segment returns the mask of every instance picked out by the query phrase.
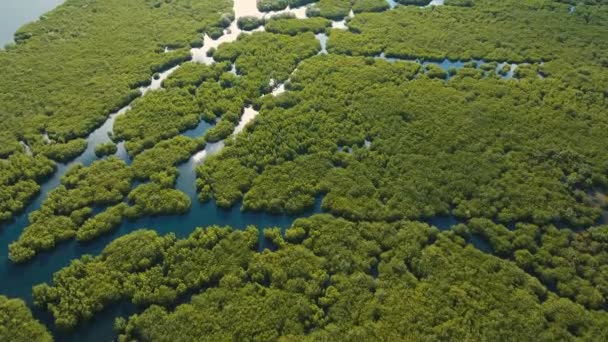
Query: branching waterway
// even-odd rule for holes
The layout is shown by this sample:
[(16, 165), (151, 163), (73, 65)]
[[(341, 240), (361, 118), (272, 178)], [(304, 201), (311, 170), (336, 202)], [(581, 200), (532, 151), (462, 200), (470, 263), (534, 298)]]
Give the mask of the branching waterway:
[[(0, 230), (0, 293), (10, 297), (20, 297), (33, 307), (31, 292), (32, 286), (45, 282), (51, 282), (53, 273), (85, 254), (99, 254), (108, 243), (121, 236), (141, 228), (149, 228), (157, 230), (161, 234), (174, 233), (179, 237), (186, 237), (197, 227), (216, 225), (244, 228), (253, 224), (259, 228), (274, 227), (287, 228), (298, 217), (249, 212), (242, 212), (239, 204), (227, 210), (219, 208), (214, 202), (202, 203), (197, 200), (195, 167), (209, 156), (219, 152), (225, 146), (223, 141), (207, 144), (205, 149), (195, 154), (186, 162), (178, 166), (179, 174), (175, 188), (188, 195), (192, 203), (191, 209), (187, 214), (176, 216), (145, 217), (132, 221), (125, 221), (118, 229), (90, 243), (80, 243), (73, 240), (61, 244), (51, 251), (42, 253), (31, 261), (23, 265), (15, 265), (8, 258), (8, 245), (16, 240), (28, 224), (28, 215), (34, 211), (39, 209), (49, 193), (61, 184), (61, 179), (70, 168), (79, 163), (87, 166), (99, 159), (95, 154), (95, 146), (111, 141), (111, 136), (116, 118), (132, 109), (130, 104), (109, 116), (105, 123), (88, 136), (86, 150), (79, 156), (67, 164), (58, 164), (54, 175), (41, 185), (41, 191), (27, 207), (25, 211)], [(95, 321), (82, 324), (73, 332), (68, 334), (54, 331), (56, 338), (62, 341), (106, 341), (113, 338), (113, 324), (116, 317), (129, 315), (136, 312), (136, 308), (124, 303), (115, 306), (96, 315)], [(219, 39), (215, 40), (206, 35), (204, 39), (204, 47), (191, 50), (193, 62), (210, 64), (215, 62), (206, 53), (212, 48), (217, 48), (220, 44), (235, 41), (242, 32), (237, 26), (235, 20)], [(257, 10), (255, 1), (243, 0), (234, 0), (234, 9), (236, 18), (253, 15), (260, 17), (288, 12), (293, 13), (298, 17), (305, 17), (305, 8), (292, 9), (264, 14)], [(160, 89), (163, 81), (180, 67), (176, 66), (162, 72), (151, 79), (149, 86), (140, 88), (141, 95)], [(245, 128), (258, 114), (252, 107), (246, 107), (231, 139)], [(181, 134), (192, 137), (201, 137), (212, 125), (202, 120), (197, 127)], [(48, 312), (33, 308), (36, 317), (53, 329), (52, 318)], [(131, 161), (124, 147), (124, 142), (119, 142), (116, 156), (130, 164)], [(313, 210), (301, 216), (307, 216), (320, 211), (321, 201), (319, 197)], [(260, 248), (266, 247), (266, 241), (260, 240)], [(282, 85), (277, 85), (275, 92), (283, 90)], [(30, 148), (24, 144), (24, 149)]]
[[(242, 212), (239, 204), (229, 209), (220, 209), (214, 202), (202, 203), (197, 200), (195, 168), (210, 156), (219, 152), (225, 145), (225, 140), (207, 144), (204, 149), (196, 153), (186, 162), (179, 165), (176, 187), (191, 199), (192, 209), (183, 215), (139, 218), (133, 221), (124, 221), (118, 229), (90, 243), (83, 244), (73, 240), (63, 243), (51, 251), (42, 253), (25, 265), (15, 265), (8, 260), (8, 245), (18, 238), (28, 224), (28, 215), (39, 208), (49, 193), (61, 183), (61, 179), (70, 168), (79, 163), (87, 166), (99, 159), (95, 154), (95, 147), (100, 144), (110, 142), (114, 124), (117, 117), (128, 112), (131, 108), (130, 104), (110, 115), (104, 124), (89, 135), (86, 150), (77, 158), (67, 164), (59, 164), (53, 176), (41, 185), (41, 192), (15, 220), (0, 230), (0, 294), (23, 298), (32, 307), (31, 290), (33, 285), (51, 281), (53, 273), (85, 254), (99, 254), (107, 244), (119, 237), (141, 228), (155, 229), (160, 234), (174, 233), (179, 237), (187, 237), (194, 228), (213, 225), (230, 226), (241, 229), (254, 224), (257, 228), (277, 227), (286, 228), (298, 217), (285, 215), (281, 216), (251, 212)], [(214, 40), (205, 34), (203, 47), (191, 50), (192, 62), (210, 64), (214, 63), (213, 58), (208, 56), (209, 50), (217, 48), (221, 44), (235, 41), (242, 32), (237, 25), (238, 18), (250, 16), (261, 18), (284, 13), (292, 13), (298, 18), (306, 18), (306, 7), (267, 13), (260, 12), (253, 0), (234, 0), (235, 19), (220, 38)], [(56, 339), (63, 341), (107, 341), (114, 337), (112, 329), (115, 317), (133, 314), (138, 308), (122, 302), (96, 315), (95, 321), (79, 325), (74, 333), (66, 334), (55, 331)], [(162, 82), (178, 69), (179, 65), (162, 72), (152, 78), (149, 86), (140, 88), (142, 96), (162, 88)], [(250, 106), (244, 108), (240, 121), (229, 140), (242, 132), (259, 113)], [(202, 137), (212, 125), (202, 120), (198, 126), (181, 134), (191, 137)], [(447, 71), (451, 68), (463, 68), (464, 62), (445, 61), (441, 62), (417, 61), (423, 65), (435, 64)], [(451, 217), (429, 222), (443, 229), (448, 229), (458, 222)], [(124, 142), (120, 142), (115, 156), (130, 164), (130, 159), (125, 149)], [(34, 314), (49, 326), (53, 326), (49, 313), (34, 309)], [(321, 53), (327, 53), (327, 35), (322, 33), (315, 35), (321, 44)], [(285, 91), (285, 84), (273, 84), (272, 95), (277, 96)], [(321, 199), (317, 198), (314, 208), (301, 216), (307, 216), (321, 211)], [(347, 29), (347, 20), (333, 21), (332, 28)], [(516, 65), (512, 64), (502, 78), (512, 78)], [(506, 63), (501, 63), (495, 68), (496, 74), (505, 67)], [(444, 1), (432, 1), (430, 5), (442, 5)], [(260, 240), (260, 248), (266, 247), (266, 241)], [(365, 145), (369, 149), (372, 143), (366, 140)], [(238, 74), (238, 64), (232, 70)], [(31, 152), (24, 141), (23, 148)], [(383, 55), (377, 57), (393, 61)], [(479, 242), (478, 248), (486, 247)], [(480, 66), (484, 61), (476, 61)], [(355, 16), (351, 11), (349, 17)]]

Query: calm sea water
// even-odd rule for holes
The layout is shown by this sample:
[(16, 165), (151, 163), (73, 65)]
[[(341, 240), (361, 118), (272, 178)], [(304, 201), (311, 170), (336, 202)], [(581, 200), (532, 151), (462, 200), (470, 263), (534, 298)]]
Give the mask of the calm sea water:
[(6, 44), (12, 42), (14, 33), (18, 29), (23, 25), (27, 23), (38, 19), (43, 14), (51, 10), (66, 0), (0, 0), (0, 47), (2, 47)]

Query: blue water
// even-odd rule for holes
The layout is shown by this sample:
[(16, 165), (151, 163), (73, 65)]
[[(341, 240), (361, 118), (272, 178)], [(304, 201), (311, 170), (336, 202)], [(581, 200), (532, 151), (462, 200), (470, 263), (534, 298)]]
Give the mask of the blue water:
[[(476, 69), (480, 69), (487, 62), (481, 59), (474, 59), (466, 61), (445, 59), (441, 61), (414, 59), (397, 58), (393, 57), (387, 57), (384, 52), (374, 57), (374, 58), (386, 60), (391, 63), (398, 61), (403, 61), (421, 64), (423, 67), (429, 65), (436, 65), (440, 67), (445, 71), (448, 72), (452, 69), (458, 70), (464, 68), (465, 64), (473, 62)], [(505, 80), (513, 78), (514, 72), (518, 65), (515, 63), (502, 62), (497, 64), (497, 65), (493, 72), (502, 79)], [(502, 76), (499, 72), (505, 64), (510, 66), (510, 70), (503, 75)], [(487, 78), (489, 71), (487, 71), (483, 73)], [(448, 74), (447, 79), (448, 80), (453, 76)]]
[(328, 35), (325, 33), (320, 33), (315, 35), (316, 39), (320, 42), (321, 48), (321, 49), (319, 52), (319, 54), (327, 54), (327, 49)]
[(493, 250), (490, 244), (486, 239), (479, 235), (475, 234), (471, 234), (470, 238), (468, 242), (476, 248), (486, 253), (493, 254)]
[[(448, 231), (452, 229), (459, 224), (467, 224), (466, 220), (459, 219), (452, 215), (448, 215), (444, 216), (439, 216), (428, 219), (424, 221), (430, 225), (435, 227), (441, 231)], [(467, 243), (478, 249), (483, 252), (493, 254), (493, 250), (491, 246), (487, 240), (481, 236), (476, 234), (471, 234), (467, 239)]]
[[(30, 262), (23, 265), (14, 265), (8, 258), (8, 245), (16, 240), (28, 224), (28, 215), (39, 208), (50, 192), (59, 185), (64, 174), (77, 163), (87, 166), (97, 160), (94, 149), (99, 144), (111, 141), (110, 136), (116, 116), (125, 112), (131, 107), (127, 106), (120, 111), (110, 116), (107, 121), (87, 138), (87, 149), (78, 157), (66, 164), (58, 164), (52, 177), (41, 184), (41, 191), (29, 204), (23, 213), (19, 215), (11, 222), (0, 226), (0, 294), (15, 298), (22, 298), (32, 308), (34, 315), (51, 329), (56, 339), (60, 341), (107, 341), (116, 337), (112, 329), (115, 317), (125, 317), (137, 312), (137, 308), (127, 302), (118, 303), (97, 314), (92, 321), (81, 323), (73, 333), (63, 333), (55, 330), (51, 313), (32, 307), (31, 287), (40, 283), (50, 283), (54, 273), (85, 254), (99, 254), (108, 243), (121, 236), (140, 228), (149, 228), (157, 230), (161, 234), (174, 233), (181, 238), (186, 237), (197, 227), (203, 227), (211, 225), (231, 226), (241, 230), (253, 224), (259, 228), (275, 227), (286, 228), (298, 217), (292, 216), (247, 212), (241, 212), (239, 204), (227, 210), (216, 207), (214, 202), (203, 204), (198, 201), (195, 186), (196, 177), (195, 172), (196, 163), (192, 158), (178, 167), (179, 172), (176, 187), (191, 198), (192, 208), (187, 214), (179, 216), (145, 217), (135, 221), (126, 221), (116, 230), (89, 243), (83, 244), (73, 240), (62, 243), (51, 251), (40, 253)], [(0, 46), (13, 40), (13, 34), (22, 24), (36, 19), (42, 14), (60, 4), (65, 0), (0, 0)], [(198, 126), (181, 134), (191, 137), (201, 137), (212, 125), (202, 121)], [(119, 142), (116, 156), (130, 164), (131, 160), (126, 151), (124, 142)], [(321, 198), (317, 198), (314, 208), (299, 217), (310, 215), (321, 210)], [(271, 247), (261, 234), (260, 249)], [(99, 212), (103, 208), (95, 208)]]
[[(314, 208), (299, 216), (279, 216), (262, 213), (242, 212), (239, 204), (228, 209), (219, 209), (213, 201), (203, 204), (198, 201), (195, 186), (196, 176), (194, 171), (197, 165), (193, 158), (178, 166), (179, 176), (175, 187), (190, 197), (193, 206), (187, 214), (179, 216), (146, 217), (133, 221), (124, 221), (118, 229), (91, 242), (84, 244), (71, 240), (60, 244), (50, 251), (39, 254), (30, 262), (23, 265), (15, 265), (8, 260), (8, 245), (17, 239), (28, 224), (28, 214), (40, 208), (48, 193), (60, 184), (62, 176), (76, 163), (81, 163), (87, 166), (98, 159), (94, 152), (95, 145), (109, 141), (116, 115), (111, 115), (109, 119), (89, 136), (86, 150), (74, 160), (65, 164), (59, 164), (53, 176), (42, 184), (40, 193), (14, 221), (0, 227), (0, 294), (24, 299), (33, 310), (35, 317), (47, 325), (59, 341), (107, 341), (114, 338), (115, 334), (112, 329), (115, 318), (121, 316), (125, 317), (137, 312), (139, 309), (127, 302), (118, 303), (95, 315), (93, 321), (81, 323), (74, 332), (64, 334), (54, 330), (52, 316), (48, 312), (32, 307), (31, 287), (40, 283), (50, 283), (54, 273), (85, 254), (99, 254), (107, 244), (119, 237), (141, 228), (155, 229), (159, 234), (175, 233), (178, 238), (187, 237), (195, 228), (213, 225), (230, 226), (241, 230), (253, 224), (260, 229), (271, 227), (287, 228), (298, 217), (308, 216), (321, 211), (321, 197), (317, 198)], [(0, 0), (0, 41), (10, 42), (14, 31), (23, 23), (32, 20), (64, 0)], [(201, 137), (212, 125), (202, 121), (198, 126), (182, 134), (191, 137)], [(458, 223), (453, 217), (431, 219), (429, 222), (445, 230)], [(124, 143), (120, 142), (115, 155), (130, 164), (131, 160), (126, 152)], [(260, 236), (260, 249), (270, 247), (268, 243)], [(445, 69), (463, 62), (440, 63)], [(15, 18), (23, 18), (15, 28)], [(128, 110), (128, 105), (121, 112)], [(5, 30), (11, 34), (6, 35)]]
[(425, 220), (425, 222), (432, 226), (434, 226), (440, 230), (443, 231), (449, 230), (453, 228), (453, 226), (457, 225), (461, 223), (465, 223), (465, 222), (451, 215), (447, 215), (449, 216), (439, 216), (435, 217)]
[(465, 62), (459, 61), (451, 61), (448, 59), (444, 59), (443, 61), (439, 62), (430, 61), (426, 61), (422, 62), (422, 65), (425, 66), (430, 64), (434, 64), (439, 66), (446, 71), (447, 71), (451, 68), (459, 69), (464, 67)]
[(213, 125), (204, 121), (202, 121), (194, 128), (183, 132), (182, 135), (192, 138), (202, 137), (207, 130)]
[[(0, 293), (12, 297), (20, 297), (32, 306), (31, 289), (33, 285), (51, 281), (53, 273), (68, 265), (71, 260), (79, 258), (84, 254), (99, 254), (108, 243), (121, 236), (138, 229), (145, 228), (155, 229), (162, 235), (173, 232), (180, 238), (186, 237), (197, 227), (205, 227), (210, 225), (231, 226), (240, 230), (252, 225), (262, 228), (274, 227), (287, 228), (297, 217), (293, 216), (248, 212), (241, 212), (239, 204), (229, 209), (223, 209), (216, 206), (213, 201), (203, 204), (198, 201), (195, 185), (196, 177), (195, 170), (197, 163), (191, 158), (185, 163), (178, 166), (179, 174), (175, 187), (188, 195), (192, 202), (192, 208), (187, 214), (179, 216), (145, 217), (134, 221), (126, 221), (116, 230), (89, 243), (83, 244), (73, 240), (61, 244), (51, 251), (41, 253), (30, 262), (24, 265), (15, 265), (8, 260), (8, 245), (16, 240), (28, 223), (27, 217), (29, 213), (39, 208), (50, 191), (60, 184), (60, 179), (71, 166), (78, 162), (89, 165), (97, 159), (94, 153), (94, 148), (97, 144), (110, 141), (108, 134), (111, 130), (115, 116), (111, 116), (105, 124), (90, 135), (86, 151), (72, 162), (59, 165), (53, 177), (42, 185), (42, 191), (28, 207), (26, 212), (20, 215), (11, 223), (0, 230), (0, 280)], [(70, 334), (63, 334), (55, 332), (61, 341), (104, 341), (113, 337), (112, 327), (115, 317), (135, 313), (135, 308), (131, 305), (124, 303), (112, 307), (95, 316), (94, 321), (80, 325), (76, 331)], [(191, 137), (201, 137), (212, 125), (202, 121), (197, 127), (183, 133)], [(52, 327), (52, 320), (49, 314), (35, 309), (35, 316)], [(322, 199), (318, 198), (313, 209), (298, 217), (307, 216), (320, 211)], [(117, 157), (128, 158), (124, 149), (124, 144), (120, 143)], [(261, 237), (260, 248), (269, 247), (268, 243)]]
[(43, 14), (49, 11), (64, 2), (64, 0), (0, 0), (0, 48), (4, 46), (5, 44), (13, 42), (14, 34), (21, 26), (27, 23), (38, 19)]

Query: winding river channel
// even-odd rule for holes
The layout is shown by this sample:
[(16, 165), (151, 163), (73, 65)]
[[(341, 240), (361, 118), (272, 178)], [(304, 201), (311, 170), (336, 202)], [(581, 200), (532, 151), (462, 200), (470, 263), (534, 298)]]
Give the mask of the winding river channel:
[[(127, 105), (115, 113), (111, 114), (103, 125), (89, 135), (87, 148), (77, 159), (65, 164), (59, 164), (53, 177), (43, 183), (40, 193), (15, 220), (0, 228), (0, 294), (24, 299), (33, 310), (35, 316), (46, 324), (52, 329), (56, 339), (60, 341), (107, 341), (112, 339), (115, 335), (112, 329), (115, 317), (127, 316), (137, 312), (137, 308), (127, 303), (117, 304), (96, 315), (92, 321), (80, 324), (74, 332), (67, 334), (54, 330), (50, 313), (33, 308), (31, 294), (32, 285), (51, 281), (53, 273), (85, 254), (99, 254), (108, 243), (119, 237), (141, 228), (155, 229), (160, 234), (174, 233), (179, 237), (186, 237), (197, 227), (213, 225), (229, 225), (236, 228), (244, 228), (252, 224), (259, 228), (274, 227), (287, 228), (297, 217), (291, 216), (278, 216), (261, 213), (241, 212), (239, 204), (228, 210), (218, 208), (214, 202), (202, 204), (197, 200), (195, 168), (209, 156), (218, 152), (225, 146), (223, 141), (207, 145), (205, 149), (195, 154), (186, 162), (178, 166), (179, 174), (176, 187), (190, 197), (193, 206), (187, 214), (178, 216), (145, 217), (134, 221), (125, 221), (118, 229), (89, 243), (83, 244), (73, 240), (59, 245), (54, 250), (40, 254), (32, 261), (24, 265), (15, 265), (8, 260), (8, 245), (17, 239), (28, 223), (28, 215), (39, 208), (50, 192), (59, 185), (62, 177), (70, 167), (78, 163), (89, 165), (97, 159), (94, 150), (98, 144), (111, 141), (108, 135), (112, 133), (115, 118), (130, 111), (131, 105)], [(215, 62), (207, 56), (207, 52), (223, 43), (236, 40), (239, 34), (244, 33), (236, 26), (236, 19), (219, 39), (214, 40), (207, 36), (204, 37), (204, 47), (191, 50), (193, 62), (210, 64)], [(262, 17), (286, 12), (293, 13), (300, 19), (306, 16), (304, 7), (264, 14), (257, 10), (255, 0), (234, 0), (235, 17), (252, 16)], [(146, 87), (140, 89), (143, 97), (148, 92), (160, 89), (163, 81), (180, 67), (176, 66), (163, 72)], [(249, 122), (255, 119), (257, 113), (252, 107), (245, 107), (242, 117), (232, 136), (239, 134)], [(181, 134), (192, 137), (201, 137), (212, 125), (203, 121), (195, 128)], [(43, 12), (62, 2), (62, 0), (35, 1), (31, 0), (8, 1), (18, 3), (46, 3), (50, 7), (39, 7)], [(450, 218), (444, 218), (432, 223), (443, 229), (447, 229), (458, 222)], [(116, 155), (130, 165), (131, 161), (124, 148), (124, 143), (119, 143)], [(308, 216), (321, 211), (321, 199), (318, 198), (313, 209), (299, 217)], [(322, 46), (321, 53), (326, 53), (327, 36), (323, 34), (316, 35)], [(276, 96), (286, 90), (282, 84), (276, 84), (272, 94)], [(346, 20), (333, 23), (335, 28), (347, 29)], [(0, 22), (4, 28), (4, 16), (10, 16), (0, 8)], [(265, 242), (261, 239), (259, 248), (265, 248)], [(447, 68), (460, 66), (455, 64), (441, 66)], [(444, 1), (433, 1), (435, 5)], [(0, 0), (3, 7), (6, 0)], [(33, 18), (26, 16), (25, 21)], [(0, 36), (0, 41), (6, 38)]]
[[(178, 166), (179, 174), (176, 187), (190, 197), (192, 204), (191, 210), (185, 215), (153, 217), (146, 217), (133, 221), (126, 221), (116, 230), (89, 243), (83, 244), (73, 240), (59, 245), (54, 250), (40, 254), (32, 261), (23, 265), (16, 265), (8, 260), (8, 245), (17, 239), (28, 223), (28, 215), (39, 208), (50, 192), (60, 184), (62, 176), (75, 164), (80, 163), (86, 166), (99, 159), (94, 153), (95, 145), (110, 141), (109, 135), (112, 131), (115, 119), (129, 111), (131, 104), (110, 115), (105, 123), (88, 136), (86, 150), (77, 158), (67, 164), (58, 164), (53, 176), (41, 185), (41, 191), (27, 207), (25, 211), (0, 229), (0, 293), (9, 297), (18, 297), (24, 299), (33, 310), (35, 316), (52, 329), (57, 341), (108, 341), (114, 337), (113, 327), (114, 319), (119, 316), (126, 316), (137, 312), (137, 308), (127, 303), (122, 303), (111, 307), (96, 315), (92, 321), (80, 324), (74, 332), (67, 334), (55, 330), (49, 313), (33, 307), (31, 292), (32, 286), (45, 282), (50, 282), (54, 273), (85, 254), (99, 254), (109, 242), (136, 229), (147, 228), (154, 229), (160, 234), (174, 233), (179, 237), (187, 237), (195, 228), (213, 225), (230, 226), (237, 228), (245, 228), (252, 224), (259, 228), (276, 227), (286, 228), (298, 217), (292, 216), (280, 216), (261, 213), (241, 212), (239, 204), (228, 210), (220, 208), (213, 202), (203, 204), (198, 201), (195, 184), (196, 179), (195, 168), (209, 156), (220, 151), (224, 145), (223, 141), (207, 145), (205, 149), (195, 154), (186, 162)], [(207, 51), (222, 43), (234, 41), (243, 32), (236, 26), (236, 19), (218, 40), (213, 40), (205, 35), (203, 48), (192, 49), (193, 62), (212, 64), (214, 59), (207, 57)], [(234, 10), (237, 18), (252, 15), (261, 17), (268, 14), (263, 14), (258, 11), (253, 0), (235, 0)], [(160, 89), (164, 80), (180, 66), (176, 66), (163, 72), (146, 87), (140, 88), (143, 97), (148, 92)], [(242, 118), (233, 135), (238, 134), (258, 113), (250, 107), (243, 108)], [(201, 137), (212, 125), (203, 121), (197, 127), (182, 133), (188, 137)], [(131, 161), (124, 148), (124, 143), (119, 143), (116, 155), (130, 165)], [(269, 15), (292, 11), (297, 17), (305, 17), (305, 8), (275, 12)], [(321, 200), (318, 199), (313, 210), (300, 216), (307, 216), (320, 211)], [(275, 95), (283, 91), (282, 85), (277, 85)], [(265, 248), (266, 242), (261, 238), (260, 248)]]

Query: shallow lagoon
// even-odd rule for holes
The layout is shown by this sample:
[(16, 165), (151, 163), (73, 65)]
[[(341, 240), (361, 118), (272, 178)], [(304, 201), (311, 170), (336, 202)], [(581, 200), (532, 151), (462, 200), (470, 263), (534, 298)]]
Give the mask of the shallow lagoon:
[(0, 0), (0, 47), (3, 47), (5, 44), (13, 42), (14, 32), (18, 30), (22, 25), (37, 19), (43, 14), (51, 10), (66, 0)]

